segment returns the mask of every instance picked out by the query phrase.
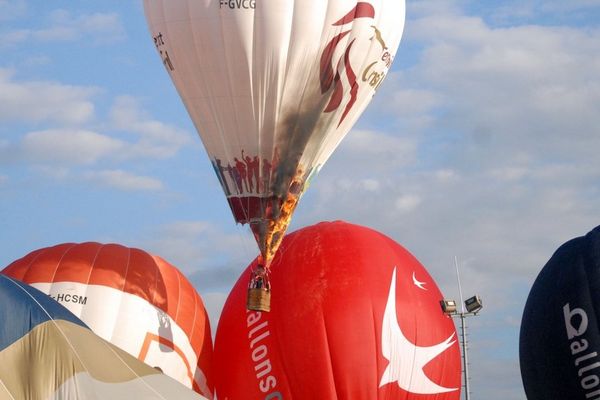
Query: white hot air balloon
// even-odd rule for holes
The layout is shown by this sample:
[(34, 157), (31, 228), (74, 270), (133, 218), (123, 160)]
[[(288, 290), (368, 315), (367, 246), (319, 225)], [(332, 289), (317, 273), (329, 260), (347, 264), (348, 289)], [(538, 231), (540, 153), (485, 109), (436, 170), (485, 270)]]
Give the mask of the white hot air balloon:
[(222, 186), (236, 222), (250, 225), (260, 250), (266, 270), (283, 237), (299, 199), (309, 183), (362, 113), (389, 70), (402, 35), (405, 16), (405, 1), (399, 0), (144, 0), (146, 17), (156, 48), (198, 131)]

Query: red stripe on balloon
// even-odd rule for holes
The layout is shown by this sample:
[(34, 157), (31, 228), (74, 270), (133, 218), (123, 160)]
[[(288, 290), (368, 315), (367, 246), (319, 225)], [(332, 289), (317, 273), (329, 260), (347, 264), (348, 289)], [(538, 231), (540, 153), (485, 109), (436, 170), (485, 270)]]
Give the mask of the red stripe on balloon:
[(340, 34), (336, 35), (326, 46), (320, 60), (321, 76), (321, 93), (324, 93), (330, 89), (334, 79), (333, 59), (334, 51), (341, 39), (345, 37), (351, 31), (345, 31)]
[(345, 65), (346, 75), (348, 79), (350, 86), (350, 92), (351, 96), (341, 117), (338, 125), (343, 121), (357, 100), (358, 89), (358, 85), (356, 83), (356, 75), (354, 72), (350, 63), (350, 54), (351, 48), (354, 42), (354, 39), (349, 45), (345, 53), (344, 61)]
[(339, 20), (333, 24), (337, 26), (346, 24), (352, 22), (354, 19), (366, 17), (375, 18), (375, 12), (374, 8), (370, 3), (364, 2), (359, 2), (352, 10)]

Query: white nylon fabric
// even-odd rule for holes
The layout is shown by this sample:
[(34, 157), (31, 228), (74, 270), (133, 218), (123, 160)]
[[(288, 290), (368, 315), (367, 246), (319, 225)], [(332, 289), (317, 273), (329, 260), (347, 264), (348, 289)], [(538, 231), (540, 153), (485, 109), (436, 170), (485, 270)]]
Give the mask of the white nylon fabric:
[(126, 382), (116, 383), (110, 383), (98, 381), (86, 373), (78, 373), (62, 385), (48, 400), (80, 399), (95, 400), (101, 400), (105, 399), (116, 400), (130, 400), (134, 398), (149, 400), (206, 400), (208, 399), (190, 390), (187, 390), (169, 377), (159, 374), (146, 376)]
[(405, 0), (144, 0), (147, 21), (157, 49), (198, 131), (225, 192), (237, 222), (258, 224), (255, 234), (263, 255), (269, 245), (268, 232), (279, 228), (264, 222), (287, 218), (283, 231), (289, 222), (289, 215), (281, 210), (290, 194), (298, 198), (303, 193), (311, 176), (316, 173), (360, 116), (388, 71), (402, 36), (405, 14)]
[[(33, 283), (32, 286), (50, 296), (87, 324), (94, 333), (149, 365), (158, 368), (190, 389), (195, 381), (203, 393), (210, 394), (204, 373), (197, 367), (198, 359), (185, 332), (164, 312), (137, 296), (116, 289), (101, 285), (89, 285), (73, 282), (58, 282), (54, 283)], [(156, 337), (164, 339), (172, 344), (157, 342)]]

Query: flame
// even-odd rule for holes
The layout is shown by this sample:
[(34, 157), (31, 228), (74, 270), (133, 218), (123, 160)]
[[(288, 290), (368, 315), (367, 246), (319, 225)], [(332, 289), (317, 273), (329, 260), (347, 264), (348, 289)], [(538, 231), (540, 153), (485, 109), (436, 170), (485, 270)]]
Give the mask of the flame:
[(274, 197), (271, 200), (272, 210), (265, 215), (266, 220), (256, 224), (251, 224), (251, 227), (259, 246), (264, 263), (264, 267), (268, 269), (270, 264), (282, 241), (296, 207), (302, 194), (306, 177), (302, 169), (298, 169), (294, 177), (284, 198)]
[(265, 258), (267, 267), (274, 256), (274, 255), (279, 247), (289, 225), (294, 211), (298, 203), (300, 196), (288, 193), (286, 198), (281, 207), (279, 217), (269, 221), (269, 225), (265, 240), (265, 247), (266, 251)]

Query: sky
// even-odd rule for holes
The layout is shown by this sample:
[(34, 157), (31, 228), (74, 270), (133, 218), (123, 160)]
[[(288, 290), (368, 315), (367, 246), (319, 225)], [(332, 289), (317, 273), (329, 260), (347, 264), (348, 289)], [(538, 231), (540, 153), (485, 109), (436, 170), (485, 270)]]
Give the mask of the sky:
[[(485, 306), (479, 316), (468, 319), (472, 397), (493, 400), (525, 400), (519, 371), (518, 338), (523, 307), (534, 278), (561, 243), (585, 234), (600, 223), (600, 0), (503, 0), (408, 0), (405, 32), (392, 68), (373, 101), (315, 179), (297, 209), (289, 232), (325, 220), (343, 220), (379, 230), (407, 248), (430, 272), (447, 298), (458, 298), (455, 256), (465, 296), (478, 293)], [(204, 300), (214, 329), (227, 294), (242, 271), (258, 253), (248, 228), (235, 224), (201, 142), (155, 50), (145, 22), (141, 0), (68, 1), (0, 0), (0, 266), (4, 266), (36, 249), (65, 242), (114, 242), (147, 250), (176, 265), (190, 278)]]

